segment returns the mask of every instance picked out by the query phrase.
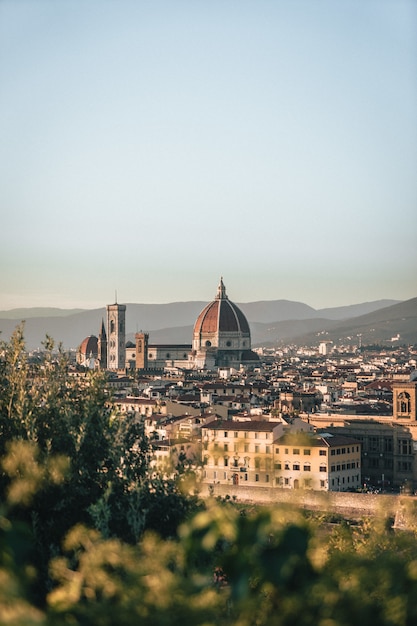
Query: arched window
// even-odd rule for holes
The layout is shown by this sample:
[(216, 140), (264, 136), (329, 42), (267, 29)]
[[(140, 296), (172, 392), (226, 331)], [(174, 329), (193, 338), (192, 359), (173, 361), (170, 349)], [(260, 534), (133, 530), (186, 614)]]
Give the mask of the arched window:
[(405, 392), (402, 392), (398, 395), (397, 400), (397, 412), (403, 414), (410, 414), (411, 410), (411, 399), (409, 393)]

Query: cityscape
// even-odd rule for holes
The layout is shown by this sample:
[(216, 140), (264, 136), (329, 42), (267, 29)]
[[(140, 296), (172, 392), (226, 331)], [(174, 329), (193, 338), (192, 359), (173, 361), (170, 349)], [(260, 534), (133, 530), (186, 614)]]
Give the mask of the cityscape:
[(413, 0), (273, 0), (120, 0), (0, 1), (0, 170), (1, 174), (0, 327), (0, 622), (1, 626), (415, 626), (417, 622), (417, 210), (417, 3)]
[[(75, 357), (78, 369), (101, 369), (107, 372), (115, 409), (128, 419), (143, 421), (154, 450), (155, 462), (167, 466), (183, 457), (201, 471), (203, 483), (219, 491), (230, 487), (237, 496), (240, 488), (309, 489), (327, 491), (347, 491), (414, 492), (417, 487), (417, 345), (404, 345), (396, 335), (387, 345), (362, 346), (362, 336), (357, 336), (353, 345), (336, 345), (318, 335), (313, 346), (252, 346), (250, 326), (240, 308), (229, 299), (221, 277), (214, 299), (205, 306), (196, 319), (190, 343), (153, 343), (148, 332), (137, 332), (133, 341), (126, 341), (126, 304), (109, 304), (97, 336), (91, 335), (80, 342)], [(303, 445), (284, 443), (302, 433)]]

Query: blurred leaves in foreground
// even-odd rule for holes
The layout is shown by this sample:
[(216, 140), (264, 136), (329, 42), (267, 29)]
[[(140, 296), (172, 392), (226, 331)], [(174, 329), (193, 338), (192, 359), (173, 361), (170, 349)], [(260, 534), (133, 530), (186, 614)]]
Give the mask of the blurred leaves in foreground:
[(2, 505), (0, 523), (0, 623), (14, 625), (40, 624), (97, 625), (211, 625), (344, 626), (362, 624), (410, 626), (417, 623), (417, 544), (414, 530), (394, 532), (384, 520), (365, 520), (359, 525), (340, 524), (329, 530), (318, 520), (307, 520), (300, 510), (289, 507), (261, 508), (250, 511), (230, 502), (207, 501), (206, 507), (181, 526), (177, 538), (163, 539), (148, 530), (135, 546), (116, 538), (105, 538), (96, 530), (78, 524), (66, 535), (60, 555), (51, 559), (49, 566), (52, 585), (44, 607), (35, 606), (29, 591), (38, 572), (30, 557), (32, 536), (27, 524), (9, 519), (20, 493), (24, 507), (38, 489), (42, 489), (47, 481), (60, 480), (66, 469), (58, 458), (58, 468), (44, 467), (38, 461), (36, 448), (30, 443), (21, 443), (12, 448), (2, 462), (2, 468), (12, 477), (8, 500)]

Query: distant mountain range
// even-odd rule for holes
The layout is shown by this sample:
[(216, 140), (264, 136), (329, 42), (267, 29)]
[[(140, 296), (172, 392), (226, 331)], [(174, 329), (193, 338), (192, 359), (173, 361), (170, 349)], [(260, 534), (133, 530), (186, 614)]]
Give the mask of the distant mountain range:
[[(253, 345), (275, 345), (286, 342), (313, 345), (324, 339), (330, 340), (357, 343), (359, 333), (362, 337), (362, 343), (388, 342), (399, 333), (401, 342), (417, 343), (417, 297), (405, 302), (382, 300), (354, 305), (317, 310), (303, 303), (284, 300), (264, 301), (237, 304), (245, 314), (251, 327)], [(0, 324), (1, 338), (7, 340), (19, 322), (25, 319), (25, 336), (28, 349), (39, 348), (47, 333), (66, 348), (76, 348), (87, 335), (97, 335), (106, 312), (104, 308), (89, 310), (77, 310), (31, 308), (0, 312)], [(207, 303), (202, 301), (192, 301), (163, 304), (127, 304), (126, 318), (127, 338), (133, 340), (135, 332), (142, 330), (150, 333), (150, 343), (191, 343), (193, 326), (198, 315)]]

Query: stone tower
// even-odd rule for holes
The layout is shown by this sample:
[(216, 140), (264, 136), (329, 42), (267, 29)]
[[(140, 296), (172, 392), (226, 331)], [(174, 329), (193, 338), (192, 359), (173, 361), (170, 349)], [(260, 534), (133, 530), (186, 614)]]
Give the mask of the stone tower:
[(417, 422), (417, 382), (413, 380), (408, 382), (395, 382), (393, 386), (393, 416), (394, 420), (405, 420), (409, 424)]
[(126, 331), (125, 326), (125, 317), (126, 307), (127, 306), (115, 303), (106, 307), (107, 311), (107, 368), (110, 370), (125, 370), (125, 335)]
[(135, 333), (136, 347), (136, 369), (148, 369), (148, 341), (149, 337), (148, 333), (141, 333)]
[(107, 338), (104, 321), (102, 318), (102, 323), (100, 331), (98, 338), (98, 354), (97, 356), (99, 364), (100, 369), (107, 369)]

